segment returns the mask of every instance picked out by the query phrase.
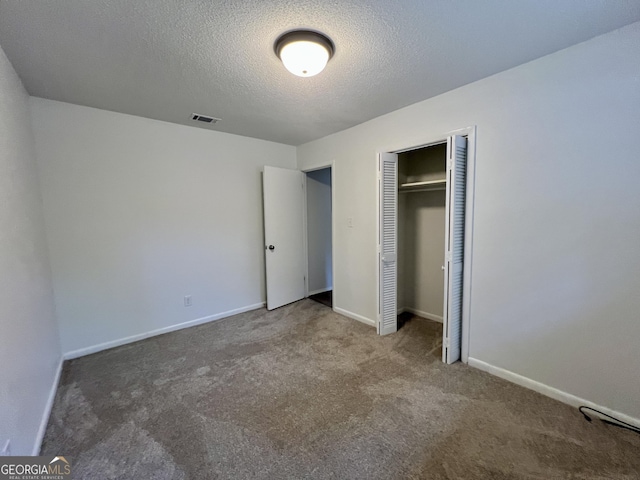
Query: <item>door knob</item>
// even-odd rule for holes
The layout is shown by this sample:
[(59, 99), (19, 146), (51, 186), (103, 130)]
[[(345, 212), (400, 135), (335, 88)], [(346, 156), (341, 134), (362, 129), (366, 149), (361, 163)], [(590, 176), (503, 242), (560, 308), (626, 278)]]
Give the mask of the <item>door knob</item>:
[(269, 245), (268, 248), (270, 251), (274, 251), (275, 250), (275, 246), (273, 245)]
[(445, 265), (441, 266), (441, 269), (444, 271), (445, 270), (445, 266), (443, 266)]

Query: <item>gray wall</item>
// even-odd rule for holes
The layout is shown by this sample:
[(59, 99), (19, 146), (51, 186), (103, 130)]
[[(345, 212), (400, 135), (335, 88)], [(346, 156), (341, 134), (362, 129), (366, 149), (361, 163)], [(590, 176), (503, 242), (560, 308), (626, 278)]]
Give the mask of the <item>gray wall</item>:
[(6, 441), (11, 440), (12, 455), (31, 455), (39, 446), (39, 430), (61, 358), (60, 345), (55, 317), (50, 268), (48, 259), (41, 200), (37, 177), (36, 157), (28, 109), (28, 95), (4, 53), (0, 48), (0, 283), (0, 401), (0, 449), (4, 448)]
[(307, 233), (308, 245), (308, 267), (309, 273), (308, 286), (310, 294), (332, 289), (332, 248), (331, 241), (332, 237), (331, 212), (331, 167), (307, 173), (307, 221), (308, 229)]
[(413, 310), (434, 320), (442, 320), (443, 311), (444, 279), (442, 267), (444, 261), (445, 233), (445, 191), (434, 191), (432, 192), (415, 192), (399, 195), (405, 198), (404, 208), (398, 211), (404, 218), (404, 229), (402, 242), (399, 247), (403, 253), (399, 261), (403, 262), (403, 280), (404, 292), (402, 296), (404, 303), (398, 305)]
[[(104, 343), (115, 342), (182, 324), (258, 307), (265, 301), (264, 245), (261, 173), (264, 165), (295, 169), (295, 148), (291, 146), (32, 97), (31, 101), (46, 222), (63, 351), (82, 353)], [(192, 307), (185, 308), (183, 298), (192, 295)]]

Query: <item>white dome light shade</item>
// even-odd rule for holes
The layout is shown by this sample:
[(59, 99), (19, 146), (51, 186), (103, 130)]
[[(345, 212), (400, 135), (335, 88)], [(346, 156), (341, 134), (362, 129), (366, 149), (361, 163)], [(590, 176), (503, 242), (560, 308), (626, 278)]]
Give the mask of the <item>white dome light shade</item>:
[(321, 34), (309, 31), (294, 31), (283, 35), (276, 41), (275, 48), (276, 53), (283, 63), (287, 70), (296, 75), (302, 77), (310, 77), (316, 75), (322, 71), (333, 54), (333, 44), (328, 38)]
[(280, 57), (285, 67), (292, 73), (298, 76), (305, 77), (313, 76), (321, 72), (325, 67), (329, 59), (329, 53), (323, 45), (307, 41), (295, 41), (284, 46), (280, 53)]

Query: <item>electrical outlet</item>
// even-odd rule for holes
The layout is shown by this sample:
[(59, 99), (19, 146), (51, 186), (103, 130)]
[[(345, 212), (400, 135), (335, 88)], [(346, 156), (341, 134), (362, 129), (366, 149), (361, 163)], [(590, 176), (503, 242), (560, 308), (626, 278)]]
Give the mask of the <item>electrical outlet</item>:
[(188, 295), (184, 296), (184, 306), (186, 307), (188, 307), (192, 306), (192, 297), (191, 295)]
[(0, 452), (0, 456), (11, 456), (11, 447), (10, 440), (11, 439), (7, 440), (2, 452)]
[(349, 228), (353, 228), (353, 217), (348, 217), (347, 220), (347, 225)]

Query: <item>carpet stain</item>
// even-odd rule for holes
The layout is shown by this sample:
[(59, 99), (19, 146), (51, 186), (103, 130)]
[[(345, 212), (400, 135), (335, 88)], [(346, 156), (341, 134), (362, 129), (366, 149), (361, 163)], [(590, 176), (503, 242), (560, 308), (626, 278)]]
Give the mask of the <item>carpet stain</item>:
[(596, 422), (587, 424), (577, 410), (462, 364), (444, 365), (441, 361), (442, 324), (413, 317), (404, 318), (398, 333), (380, 338), (372, 328), (338, 315), (320, 303), (306, 300), (271, 311), (257, 310), (219, 321), (167, 334), (66, 362), (41, 452), (71, 457), (75, 478), (134, 479), (145, 478), (172, 479), (416, 479), (640, 479), (640, 436)]

